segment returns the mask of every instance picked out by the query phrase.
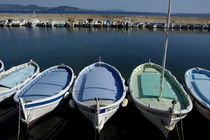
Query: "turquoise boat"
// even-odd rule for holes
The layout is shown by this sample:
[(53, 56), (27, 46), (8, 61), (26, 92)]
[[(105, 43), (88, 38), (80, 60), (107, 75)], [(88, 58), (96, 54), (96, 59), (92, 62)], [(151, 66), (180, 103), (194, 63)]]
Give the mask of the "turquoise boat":
[(195, 106), (198, 111), (208, 120), (210, 120), (210, 93), (209, 95), (210, 87), (210, 71), (206, 70), (207, 69), (200, 68), (196, 67), (198, 68), (193, 68), (186, 71), (185, 76), (185, 80), (186, 86), (188, 90), (188, 92), (191, 96), (193, 100)]
[[(182, 86), (172, 74), (166, 69), (163, 79), (163, 85), (161, 82), (162, 67), (156, 64), (148, 62), (150, 63), (145, 63), (135, 68), (132, 73), (130, 78), (129, 87), (131, 97), (137, 107), (143, 115), (162, 131), (165, 136), (167, 136), (169, 131), (173, 130), (177, 122), (185, 117), (192, 109), (192, 103), (189, 96), (185, 91)], [(162, 85), (162, 89), (161, 86)]]

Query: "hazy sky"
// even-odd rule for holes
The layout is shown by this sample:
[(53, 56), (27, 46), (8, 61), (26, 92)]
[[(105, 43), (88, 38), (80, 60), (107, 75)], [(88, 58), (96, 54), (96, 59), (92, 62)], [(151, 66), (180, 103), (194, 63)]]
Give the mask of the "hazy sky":
[[(66, 5), (76, 7), (88, 9), (102, 10), (117, 9), (121, 9), (129, 11), (150, 12), (167, 12), (167, 10), (168, 0), (0, 0), (0, 4), (19, 4), (23, 5), (34, 4), (41, 6), (44, 6), (53, 7)], [(172, 0), (172, 12), (175, 13), (210, 13), (210, 0)]]

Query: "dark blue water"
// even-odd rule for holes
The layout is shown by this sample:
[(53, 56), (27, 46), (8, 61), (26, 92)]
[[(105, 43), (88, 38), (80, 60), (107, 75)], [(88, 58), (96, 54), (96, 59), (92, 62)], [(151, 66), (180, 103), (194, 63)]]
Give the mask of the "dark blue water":
[[(6, 69), (11, 67), (28, 61), (32, 59), (38, 63), (42, 70), (55, 65), (63, 63), (72, 67), (76, 75), (86, 66), (91, 64), (99, 60), (100, 55), (102, 60), (116, 67), (121, 73), (126, 80), (128, 80), (133, 69), (139, 65), (150, 60), (153, 62), (161, 65), (165, 35), (163, 30), (150, 31), (146, 29), (142, 30), (138, 29), (119, 29), (103, 28), (99, 29), (93, 28), (32, 28), (0, 28), (0, 59), (4, 62)], [(182, 31), (172, 30), (169, 35), (169, 42), (166, 68), (172, 72), (178, 79), (183, 84), (184, 74), (187, 69), (194, 67), (200, 67), (210, 69), (210, 33), (206, 31)], [(109, 140), (128, 139), (143, 139), (148, 138), (165, 139), (159, 130), (155, 127), (140, 114), (132, 102), (129, 102), (128, 108), (120, 108), (116, 114), (106, 123), (99, 139)], [(94, 130), (90, 122), (76, 109), (70, 109), (67, 98), (60, 106), (57, 110), (50, 115), (41, 123), (37, 126), (37, 130), (33, 130), (32, 135), (40, 135), (50, 128), (55, 129), (58, 135), (53, 136), (48, 133), (46, 133), (55, 139), (63, 138), (72, 139), (85, 139), (90, 140), (95, 139)], [(194, 109), (183, 121), (184, 126), (185, 140), (197, 136), (204, 138), (209, 135), (205, 126), (209, 131), (210, 123), (206, 120)], [(14, 118), (6, 122), (1, 123), (0, 134), (2, 133), (4, 139), (16, 139), (17, 133), (17, 113)], [(169, 139), (178, 139), (178, 135), (176, 129), (169, 134)], [(62, 125), (62, 129), (56, 130)]]
[[(140, 12), (124, 11), (99, 11), (93, 10), (91, 11), (43, 11), (39, 12), (41, 11), (36, 11), (37, 14), (88, 14), (105, 15), (137, 15), (154, 16), (167, 16), (167, 13), (163, 13), (147, 12)], [(210, 14), (208, 13), (173, 13), (170, 15), (175, 16), (192, 17), (210, 17)], [(1, 10), (0, 13), (20, 13), (31, 14), (34, 12), (32, 11), (7, 11)]]

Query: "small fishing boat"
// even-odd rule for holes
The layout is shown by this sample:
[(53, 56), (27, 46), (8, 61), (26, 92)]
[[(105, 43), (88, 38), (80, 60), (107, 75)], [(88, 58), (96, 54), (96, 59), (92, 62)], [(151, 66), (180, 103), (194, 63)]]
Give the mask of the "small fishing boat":
[(4, 64), (0, 59), (0, 72), (4, 71)]
[(207, 69), (200, 68), (196, 67), (198, 68), (193, 68), (186, 71), (185, 76), (185, 80), (186, 86), (194, 102), (194, 104), (197, 109), (206, 119), (210, 120), (210, 93), (209, 95), (210, 87), (210, 71), (206, 70)]
[(58, 21), (53, 25), (56, 27), (65, 27), (66, 23), (65, 21)]
[(78, 77), (75, 82), (73, 88), (72, 96), (73, 100), (74, 101), (70, 100), (70, 106), (72, 106), (72, 104), (76, 103), (78, 109), (92, 122), (95, 129), (99, 134), (100, 131), (104, 125), (109, 119), (115, 113), (119, 107), (120, 103), (122, 103), (125, 97), (126, 93), (125, 89), (124, 80), (121, 75), (119, 71), (114, 67), (110, 65), (100, 61), (98, 62), (93, 64), (86, 67), (80, 72)]
[(39, 118), (45, 115), (53, 110), (57, 107), (61, 100), (69, 94), (69, 89), (73, 82), (74, 76), (73, 70), (69, 67), (65, 65), (59, 65), (47, 69), (41, 73), (25, 86), (15, 94), (14, 98), (15, 102), (19, 103), (19, 106), (21, 106), (23, 115), (21, 116), (21, 120), (27, 124), (29, 126)]
[(166, 70), (163, 79), (163, 86), (161, 89), (161, 77), (162, 67), (156, 64), (149, 62), (150, 63), (145, 63), (135, 68), (132, 73), (130, 79), (129, 87), (131, 98), (133, 99), (134, 103), (143, 115), (161, 130), (166, 137), (169, 131), (173, 130), (177, 122), (185, 117), (187, 113), (191, 111), (192, 107), (192, 102), (180, 83), (176, 79), (168, 70)]
[(33, 61), (32, 61), (25, 63), (11, 68), (8, 70), (0, 73), (0, 103), (4, 101), (13, 95), (14, 95), (15, 92), (31, 80), (36, 76), (38, 75), (39, 71), (40, 68), (39, 68), (38, 64)]

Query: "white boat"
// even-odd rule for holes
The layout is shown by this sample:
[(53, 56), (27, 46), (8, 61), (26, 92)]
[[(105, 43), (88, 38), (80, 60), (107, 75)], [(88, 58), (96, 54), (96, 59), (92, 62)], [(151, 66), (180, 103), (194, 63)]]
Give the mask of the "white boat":
[(4, 64), (0, 59), (0, 72), (3, 72), (4, 70)]
[(11, 68), (8, 70), (0, 73), (0, 103), (5, 100), (12, 96), (16, 91), (26, 84), (36, 76), (38, 75), (39, 71), (40, 68), (39, 68), (38, 64), (33, 61), (32, 61), (25, 63)]
[(105, 20), (103, 23), (104, 27), (110, 27), (112, 25), (112, 21), (110, 20)]
[(18, 20), (14, 20), (11, 24), (12, 27), (20, 27), (20, 21)]
[(170, 22), (171, 0), (169, 0), (169, 5), (167, 23), (167, 29), (165, 41), (163, 59), (162, 66), (150, 62), (142, 64), (136, 67), (133, 71), (130, 78), (129, 86), (130, 94), (136, 106), (143, 115), (157, 127), (158, 127), (161, 132), (167, 137), (169, 132), (173, 130), (178, 121), (183, 119), (192, 109), (192, 102), (190, 98), (176, 78), (166, 68), (165, 70), (167, 52), (168, 44), (169, 24)]
[(46, 27), (54, 27), (54, 26), (56, 23), (57, 22), (51, 19), (50, 20), (46, 22)]
[(19, 19), (19, 22), (20, 26), (23, 26), (28, 22), (24, 19)]
[(41, 27), (46, 27), (46, 22), (45, 21), (41, 21), (37, 23), (36, 22), (36, 26)]
[(133, 22), (132, 25), (133, 28), (139, 28), (141, 24), (141, 22)]
[(61, 100), (69, 94), (69, 89), (73, 82), (74, 76), (73, 70), (69, 67), (65, 65), (59, 65), (47, 69), (41, 73), (25, 86), (15, 94), (14, 99), (22, 108), (22, 111), (23, 115), (21, 116), (21, 120), (27, 124), (29, 126), (38, 119), (55, 109), (59, 104)]
[(53, 25), (56, 27), (64, 27), (66, 25), (66, 21), (58, 21)]
[(198, 68), (193, 68), (186, 71), (185, 76), (185, 80), (186, 86), (188, 89), (189, 93), (191, 96), (194, 102), (194, 104), (196, 108), (206, 119), (210, 121), (210, 96), (209, 92), (210, 90), (210, 71), (206, 70), (207, 69), (200, 68), (196, 67)]
[(25, 26), (32, 27), (34, 27), (40, 22), (39, 19), (32, 19), (29, 21), (28, 22)]
[(130, 94), (136, 106), (145, 117), (149, 120), (157, 127), (161, 130), (163, 134), (167, 137), (169, 131), (173, 130), (177, 122), (185, 117), (192, 109), (192, 103), (189, 96), (187, 94), (180, 83), (176, 79), (169, 71), (165, 70), (162, 92), (160, 95), (161, 90), (160, 85), (161, 87), (161, 81), (160, 83), (161, 77), (162, 67), (156, 64), (150, 62), (142, 64), (134, 69), (131, 75), (130, 80), (129, 86)]
[(125, 89), (124, 80), (118, 70), (112, 66), (103, 62), (99, 61), (99, 62), (93, 64), (86, 67), (79, 73), (78, 77), (75, 82), (73, 87), (72, 98), (74, 99), (69, 101), (71, 107), (75, 102), (77, 107), (80, 111), (83, 114), (92, 122), (95, 129), (98, 133), (100, 132), (104, 125), (109, 119), (118, 110), (120, 103), (124, 100), (126, 93)]

